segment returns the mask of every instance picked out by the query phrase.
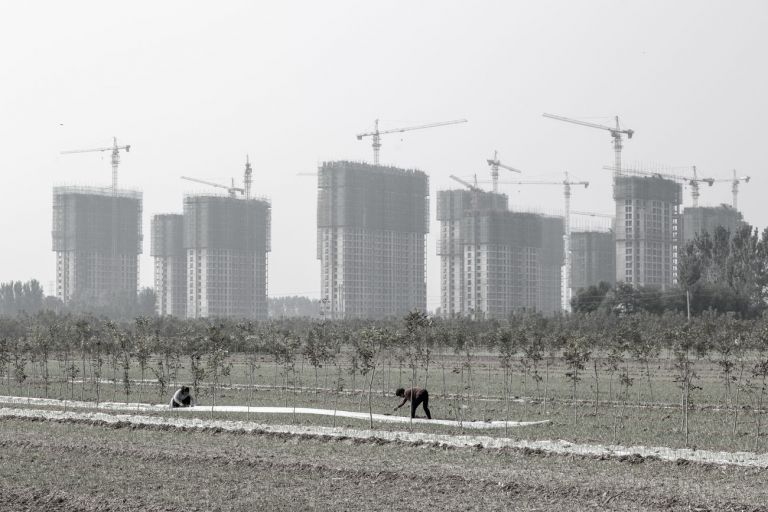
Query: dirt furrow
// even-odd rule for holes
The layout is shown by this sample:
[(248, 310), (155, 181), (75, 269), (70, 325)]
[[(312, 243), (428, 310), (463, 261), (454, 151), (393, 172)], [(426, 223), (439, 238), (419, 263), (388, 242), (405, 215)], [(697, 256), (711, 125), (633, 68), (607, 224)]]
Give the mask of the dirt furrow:
[[(737, 503), (724, 502), (699, 504), (679, 501), (675, 497), (639, 492), (618, 488), (597, 488), (562, 484), (556, 481), (535, 483), (521, 481), (500, 481), (481, 478), (470, 478), (457, 474), (418, 474), (402, 470), (370, 469), (353, 469), (331, 463), (262, 457), (257, 455), (246, 456), (229, 453), (177, 453), (170, 450), (142, 448), (117, 448), (78, 443), (59, 443), (52, 441), (25, 441), (3, 440), (0, 444), (0, 453), (22, 452), (28, 456), (57, 459), (66, 454), (70, 459), (86, 461), (85, 466), (101, 460), (121, 460), (139, 462), (141, 467), (171, 464), (186, 468), (207, 468), (211, 471), (222, 469), (241, 474), (283, 474), (299, 480), (306, 480), (322, 475), (322, 480), (346, 482), (367, 488), (386, 486), (424, 490), (428, 493), (463, 492), (470, 489), (474, 492), (480, 492), (490, 498), (495, 496), (499, 503), (508, 503), (510, 499), (526, 503), (541, 502), (555, 503), (567, 498), (574, 504), (620, 509), (642, 506), (646, 508), (669, 510), (721, 510), (725, 511), (760, 510)], [(137, 502), (126, 497), (92, 501), (85, 496), (73, 496), (60, 489), (17, 489), (2, 487), (0, 491), (0, 504), (23, 505), (33, 510), (51, 509), (96, 511), (107, 510), (176, 510), (173, 506), (148, 504), (139, 498)]]

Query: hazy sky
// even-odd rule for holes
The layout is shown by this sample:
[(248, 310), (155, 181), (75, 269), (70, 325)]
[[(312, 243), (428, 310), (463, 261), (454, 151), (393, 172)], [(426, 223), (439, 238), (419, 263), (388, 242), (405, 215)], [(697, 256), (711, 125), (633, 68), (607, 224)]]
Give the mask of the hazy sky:
[[(741, 189), (740, 206), (749, 222), (764, 228), (768, 207), (764, 199), (768, 116), (768, 1), (654, 1), (467, 2), (437, 1), (177, 2), (2, 2), (0, 15), (0, 281), (38, 278), (47, 290), (55, 275), (51, 238), (51, 187), (56, 184), (109, 185), (111, 173), (109, 154), (59, 155), (60, 150), (108, 146), (113, 135), (133, 147), (121, 160), (119, 184), (144, 190), (144, 247), (141, 265), (141, 284), (152, 285), (152, 263), (149, 254), (150, 218), (155, 213), (181, 212), (183, 193), (208, 190), (178, 179), (182, 174), (219, 182), (241, 178), (246, 153), (254, 164), (254, 193), (272, 198), (273, 217), (269, 277), (269, 295), (319, 295), (319, 264), (316, 258), (316, 179), (295, 174), (314, 171), (321, 160), (372, 160), (371, 140), (357, 141), (354, 134), (369, 130), (378, 117), (383, 129), (466, 117), (470, 123), (382, 137), (381, 163), (423, 169), (431, 178), (432, 227), (428, 240), (428, 308), (440, 305), (434, 191), (454, 186), (450, 174), (490, 179), (485, 161), (497, 148), (503, 162), (526, 171), (522, 179), (560, 179), (564, 170), (591, 182), (589, 189), (574, 191), (573, 209), (611, 212), (610, 173), (601, 168), (614, 160), (609, 133), (542, 118), (543, 111), (605, 123), (615, 114), (637, 135), (625, 144), (624, 162), (655, 166), (697, 166), (700, 174), (727, 178), (734, 168), (754, 179)], [(562, 187), (505, 186), (511, 205), (554, 212), (562, 209)], [(701, 204), (730, 202), (730, 184), (703, 189)]]

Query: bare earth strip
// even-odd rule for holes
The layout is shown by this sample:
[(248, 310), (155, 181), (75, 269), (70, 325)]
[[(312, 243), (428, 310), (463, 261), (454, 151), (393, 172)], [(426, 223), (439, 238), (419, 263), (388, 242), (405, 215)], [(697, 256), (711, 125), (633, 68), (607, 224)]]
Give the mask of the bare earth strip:
[[(235, 412), (240, 413), (269, 414), (289, 414), (335, 416), (341, 418), (346, 418), (364, 420), (372, 419), (377, 422), (398, 423), (409, 423), (461, 427), (471, 429), (495, 429), (509, 427), (531, 426), (549, 423), (549, 420), (529, 422), (503, 421), (466, 421), (413, 419), (403, 416), (395, 416), (379, 414), (372, 414), (340, 410), (293, 407), (263, 407), (229, 406), (201, 406), (173, 409), (174, 412), (183, 413)], [(90, 402), (52, 399), (0, 396), (0, 403), (68, 407), (82, 409), (98, 409), (122, 411), (152, 412), (169, 411), (168, 405), (158, 405), (135, 403), (104, 402), (97, 404)]]
[(759, 468), (768, 468), (768, 455), (749, 452), (720, 452), (659, 447), (576, 444), (561, 440), (547, 441), (532, 441), (482, 436), (457, 435), (411, 432), (394, 432), (336, 427), (289, 425), (270, 425), (247, 421), (215, 420), (196, 418), (174, 418), (125, 414), (111, 414), (95, 412), (77, 412), (12, 408), (0, 408), (0, 417), (36, 419), (59, 421), (91, 421), (106, 424), (129, 424), (139, 426), (180, 428), (187, 429), (215, 429), (228, 432), (259, 432), (291, 435), (390, 441), (412, 443), (426, 443), (434, 445), (459, 448), (476, 447), (495, 449), (508, 449), (527, 450), (564, 455), (575, 455), (600, 458), (649, 457), (667, 461), (689, 461), (699, 463)]
[(135, 428), (131, 423), (110, 424), (81, 420), (42, 421), (36, 418), (0, 417), (0, 510), (55, 511), (153, 511), (352, 510), (475, 510), (485, 512), (499, 510), (564, 510), (765, 511), (766, 470), (733, 466), (675, 464), (644, 458), (604, 459), (559, 456), (516, 450), (451, 449), (427, 443), (387, 443), (370, 440), (270, 433), (245, 434), (217, 429)]

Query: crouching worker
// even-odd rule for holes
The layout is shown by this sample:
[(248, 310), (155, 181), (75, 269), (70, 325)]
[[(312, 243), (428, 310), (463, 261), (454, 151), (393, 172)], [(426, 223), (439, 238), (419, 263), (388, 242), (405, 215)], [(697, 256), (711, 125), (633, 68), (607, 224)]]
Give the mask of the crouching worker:
[(171, 409), (172, 408), (185, 407), (189, 407), (194, 405), (194, 399), (190, 393), (190, 389), (186, 386), (183, 386), (175, 392), (169, 405)]
[(416, 409), (417, 409), (419, 405), (423, 405), (423, 408), (426, 415), (427, 419), (431, 419), (431, 415), (428, 406), (429, 397), (428, 390), (416, 387), (407, 389), (401, 388), (397, 388), (395, 395), (402, 398), (402, 402), (393, 410), (396, 411), (408, 401), (411, 400), (411, 418), (415, 418)]

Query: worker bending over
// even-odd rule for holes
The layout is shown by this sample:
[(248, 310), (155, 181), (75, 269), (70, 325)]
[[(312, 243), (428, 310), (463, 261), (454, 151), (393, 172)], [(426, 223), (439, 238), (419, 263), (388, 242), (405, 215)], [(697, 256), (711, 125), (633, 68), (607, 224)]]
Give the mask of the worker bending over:
[(194, 405), (194, 399), (190, 393), (190, 389), (186, 386), (183, 386), (175, 392), (169, 405), (172, 408), (185, 407), (189, 407)]
[(426, 415), (427, 419), (431, 419), (431, 415), (428, 406), (429, 397), (428, 390), (416, 387), (407, 389), (401, 388), (397, 388), (395, 395), (402, 398), (402, 402), (396, 407), (393, 409), (396, 411), (408, 401), (411, 400), (411, 418), (415, 418), (416, 409), (417, 409), (419, 405), (423, 405), (423, 408)]

